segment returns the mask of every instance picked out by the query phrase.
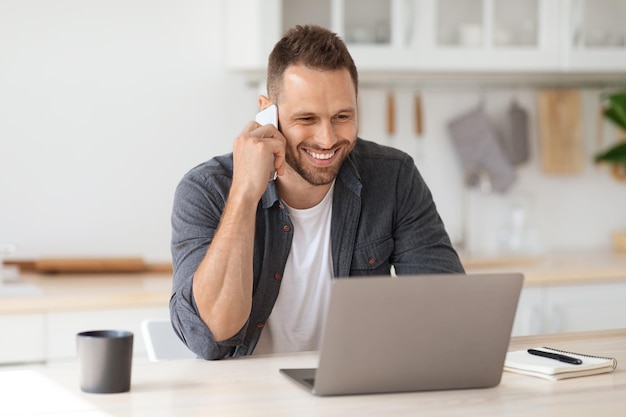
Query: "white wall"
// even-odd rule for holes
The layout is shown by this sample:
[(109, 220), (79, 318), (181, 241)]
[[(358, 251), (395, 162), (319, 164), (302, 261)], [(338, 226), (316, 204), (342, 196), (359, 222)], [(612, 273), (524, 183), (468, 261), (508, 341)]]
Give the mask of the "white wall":
[(174, 187), (185, 171), (214, 154), (230, 152), (232, 139), (256, 109), (256, 93), (237, 77), (227, 73), (223, 63), (221, 12), (218, 0), (157, 1), (153, 0), (0, 0), (0, 243), (17, 243), (19, 257), (137, 255), (153, 260), (169, 260), (169, 218)]
[[(242, 76), (228, 72), (224, 63), (223, 13), (219, 0), (0, 0), (0, 243), (17, 243), (19, 259), (46, 256), (141, 256), (154, 261), (169, 261), (170, 212), (174, 188), (185, 171), (209, 157), (230, 151), (232, 140), (256, 111), (256, 90), (247, 86)], [(541, 173), (538, 161), (534, 91), (478, 91), (470, 88), (459, 91), (431, 89), (423, 91), (426, 134), (417, 140), (411, 132), (411, 90), (397, 90), (398, 133), (389, 139), (384, 132), (384, 90), (367, 88), (362, 91), (361, 136), (410, 151), (431, 186), (442, 215), (455, 241), (460, 237), (463, 223), (463, 201), (467, 202), (470, 247), (477, 253), (493, 252), (511, 203), (523, 195), (546, 249), (609, 247), (611, 230), (625, 227), (626, 186), (613, 181), (608, 174), (588, 163), (582, 175), (548, 178)], [(519, 170), (519, 183), (505, 196), (481, 195), (473, 191), (463, 199), (460, 170), (446, 131), (445, 122), (484, 99), (488, 113), (498, 124), (514, 95), (531, 112), (533, 160)], [(595, 92), (585, 92), (586, 150), (590, 159), (593, 152), (597, 101)]]

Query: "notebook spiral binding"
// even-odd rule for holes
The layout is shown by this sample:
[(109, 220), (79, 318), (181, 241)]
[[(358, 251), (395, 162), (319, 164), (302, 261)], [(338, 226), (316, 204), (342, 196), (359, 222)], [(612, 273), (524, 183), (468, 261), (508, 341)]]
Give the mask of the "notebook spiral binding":
[(567, 355), (576, 355), (582, 357), (597, 359), (600, 359), (609, 360), (613, 362), (613, 369), (616, 369), (617, 365), (617, 361), (615, 358), (598, 356), (582, 354), (579, 353), (566, 351), (548, 347), (544, 346), (543, 349), (551, 350), (552, 351)]

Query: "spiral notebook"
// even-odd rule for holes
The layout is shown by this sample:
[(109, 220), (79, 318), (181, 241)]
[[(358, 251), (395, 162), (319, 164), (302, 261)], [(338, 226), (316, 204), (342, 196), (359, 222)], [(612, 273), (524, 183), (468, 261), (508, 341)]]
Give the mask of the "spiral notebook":
[(612, 372), (617, 366), (617, 361), (615, 358), (595, 356), (560, 350), (547, 347), (533, 348), (545, 352), (566, 355), (569, 357), (582, 360), (582, 364), (573, 364), (565, 363), (555, 359), (533, 355), (526, 350), (513, 351), (507, 353), (504, 365), (504, 370), (511, 372), (543, 378), (551, 380), (557, 380), (598, 374)]

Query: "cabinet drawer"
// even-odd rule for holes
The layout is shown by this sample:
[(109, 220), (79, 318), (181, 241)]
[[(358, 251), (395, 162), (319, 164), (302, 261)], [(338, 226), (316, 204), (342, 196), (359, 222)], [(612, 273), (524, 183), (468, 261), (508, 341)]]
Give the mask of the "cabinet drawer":
[(599, 283), (592, 285), (577, 285), (557, 287), (552, 287), (547, 290), (547, 320), (549, 324), (549, 332), (554, 333), (622, 328), (626, 328), (626, 305), (624, 301), (626, 297), (626, 283)]
[(20, 315), (0, 316), (0, 334), (2, 334), (2, 341), (0, 344), (0, 363), (5, 364), (12, 363), (35, 362), (45, 361), (45, 318), (44, 314), (24, 314)]

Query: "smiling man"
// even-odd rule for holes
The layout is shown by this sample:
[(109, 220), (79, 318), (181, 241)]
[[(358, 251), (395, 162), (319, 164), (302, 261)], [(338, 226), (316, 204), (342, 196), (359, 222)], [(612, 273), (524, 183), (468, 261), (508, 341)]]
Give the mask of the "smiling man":
[[(390, 275), (392, 266), (398, 275), (407, 274), (464, 272), (461, 262), (452, 246), (428, 189), (410, 156), (397, 150), (357, 138), (358, 104), (358, 73), (344, 42), (331, 32), (317, 26), (297, 26), (285, 34), (272, 51), (268, 65), (268, 96), (259, 97), (260, 109), (275, 104), (278, 108), (278, 127), (250, 122), (235, 140), (232, 153), (214, 158), (187, 173), (177, 188), (172, 216), (172, 250), (174, 265), (174, 278), (170, 309), (173, 326), (179, 337), (200, 357), (212, 359), (256, 353), (282, 352), (318, 349), (332, 279), (368, 275)], [(268, 182), (268, 172), (277, 171), (277, 180)]]

